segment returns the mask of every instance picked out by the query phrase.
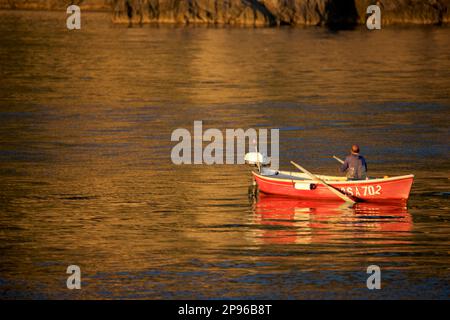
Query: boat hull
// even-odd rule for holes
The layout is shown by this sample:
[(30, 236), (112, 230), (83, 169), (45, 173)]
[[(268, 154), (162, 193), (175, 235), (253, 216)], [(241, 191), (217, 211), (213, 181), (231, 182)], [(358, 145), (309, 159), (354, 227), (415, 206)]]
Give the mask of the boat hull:
[[(412, 174), (403, 176), (379, 179), (362, 180), (354, 181), (325, 181), (330, 185), (346, 194), (358, 202), (405, 202), (408, 200), (414, 177)], [(312, 200), (320, 200), (341, 201), (341, 199), (331, 191), (323, 184), (310, 180), (291, 178), (292, 179), (280, 178), (274, 175), (266, 176), (253, 172), (254, 178), (258, 186), (259, 191), (268, 194), (280, 195)], [(311, 184), (311, 189), (305, 190), (303, 186)]]

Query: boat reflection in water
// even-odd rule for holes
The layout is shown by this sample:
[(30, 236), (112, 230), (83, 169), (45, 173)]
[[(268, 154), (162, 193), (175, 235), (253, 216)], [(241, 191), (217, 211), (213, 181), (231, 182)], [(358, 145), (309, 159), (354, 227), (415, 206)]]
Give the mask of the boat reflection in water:
[(302, 243), (315, 243), (342, 244), (350, 241), (361, 244), (388, 244), (409, 243), (413, 224), (412, 219), (405, 206), (388, 205), (369, 203), (358, 203), (351, 207), (342, 202), (324, 202), (304, 200), (293, 198), (269, 195), (261, 193), (254, 200), (254, 223), (259, 226), (254, 236), (258, 243), (279, 244)]

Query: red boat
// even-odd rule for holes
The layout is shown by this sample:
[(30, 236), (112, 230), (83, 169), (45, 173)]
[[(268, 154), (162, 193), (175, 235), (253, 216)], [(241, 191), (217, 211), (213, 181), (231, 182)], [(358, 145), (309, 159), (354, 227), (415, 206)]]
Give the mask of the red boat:
[(346, 177), (314, 175), (328, 184), (328, 187), (318, 180), (313, 180), (307, 173), (282, 171), (266, 168), (262, 168), (261, 172), (253, 172), (253, 176), (257, 184), (259, 191), (269, 194), (288, 196), (311, 200), (341, 200), (341, 198), (330, 190), (330, 186), (340, 191), (352, 199), (357, 202), (405, 202), (408, 200), (414, 177), (412, 174), (400, 176), (379, 178), (371, 178), (364, 180), (354, 180), (348, 181)]

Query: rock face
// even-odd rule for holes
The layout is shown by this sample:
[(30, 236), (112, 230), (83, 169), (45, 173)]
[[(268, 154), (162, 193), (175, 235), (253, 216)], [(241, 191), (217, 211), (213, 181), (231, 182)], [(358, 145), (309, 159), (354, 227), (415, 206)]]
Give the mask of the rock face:
[(70, 4), (79, 4), (82, 9), (113, 10), (113, 21), (117, 23), (163, 23), (262, 26), (294, 25), (323, 25), (343, 27), (366, 23), (366, 8), (372, 4), (377, 4), (381, 7), (382, 25), (391, 24), (450, 24), (450, 0), (305, 0), (71, 0), (0, 0), (0, 8), (19, 9), (64, 9)]
[(228, 25), (271, 26), (282, 25), (319, 25), (331, 22), (356, 23), (357, 19), (356, 7), (353, 0), (332, 1), (328, 0), (113, 0), (114, 20), (118, 22), (128, 22), (129, 18), (134, 23), (144, 23), (153, 22), (186, 24), (197, 23)]
[(450, 23), (450, 0), (385, 0), (381, 1), (361, 0), (113, 0), (114, 22), (150, 23), (155, 22), (159, 23), (198, 24), (240, 25), (261, 26), (294, 25), (312, 25), (349, 26), (365, 23), (367, 7), (372, 4), (377, 4), (381, 7), (383, 24), (437, 24)]
[(111, 8), (112, 0), (46, 0), (0, 0), (0, 9), (28, 9), (51, 10), (63, 10), (67, 8), (70, 4), (74, 4), (79, 5), (82, 10), (110, 10)]
[[(450, 0), (386, 0), (384, 1), (378, 1), (382, 12), (382, 22), (386, 24), (433, 24), (438, 25), (450, 23)], [(361, 2), (370, 4), (370, 1), (359, 1)], [(366, 9), (362, 8), (360, 9), (364, 10)]]

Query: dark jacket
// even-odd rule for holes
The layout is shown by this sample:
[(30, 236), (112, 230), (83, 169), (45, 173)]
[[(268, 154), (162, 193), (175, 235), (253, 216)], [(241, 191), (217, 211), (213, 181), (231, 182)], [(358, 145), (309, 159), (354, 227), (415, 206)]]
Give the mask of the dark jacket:
[(367, 166), (366, 162), (363, 156), (362, 156), (358, 154), (352, 154), (347, 156), (341, 168), (341, 171), (346, 173), (347, 178), (356, 180), (360, 179), (364, 179), (366, 178)]

